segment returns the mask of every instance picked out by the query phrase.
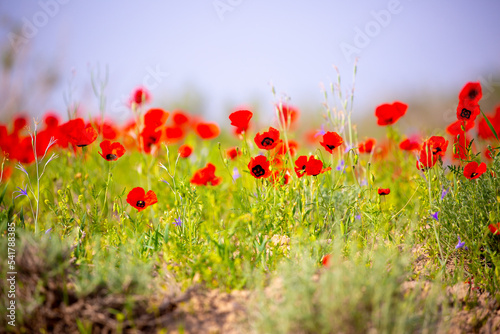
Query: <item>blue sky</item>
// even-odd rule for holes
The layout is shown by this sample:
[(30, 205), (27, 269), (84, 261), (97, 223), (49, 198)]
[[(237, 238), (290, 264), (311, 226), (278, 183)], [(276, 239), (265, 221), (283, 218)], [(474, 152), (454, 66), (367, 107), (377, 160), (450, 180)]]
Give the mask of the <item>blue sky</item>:
[[(431, 92), (456, 95), (467, 81), (474, 81), (489, 73), (500, 73), (500, 1), (467, 1), (459, 0), (437, 1), (424, 0), (356, 1), (213, 0), (203, 1), (153, 1), (41, 0), (37, 1), (0, 1), (0, 15), (22, 26), (35, 26), (36, 33), (25, 27), (27, 62), (35, 65), (41, 58), (61, 70), (62, 80), (50, 97), (32, 113), (42, 113), (44, 109), (55, 109), (64, 113), (63, 92), (68, 90), (68, 83), (72, 78), (76, 96), (90, 112), (98, 107), (90, 91), (89, 67), (108, 66), (110, 79), (106, 90), (108, 113), (121, 121), (129, 116), (122, 106), (124, 99), (134, 87), (146, 83), (151, 89), (155, 102), (169, 108), (189, 88), (201, 93), (204, 99), (193, 112), (203, 113), (207, 119), (222, 120), (232, 108), (259, 100), (262, 115), (271, 114), (273, 98), (270, 87), (272, 81), (279, 96), (286, 94), (294, 105), (319, 107), (324, 100), (319, 85), (337, 81), (334, 65), (340, 70), (344, 91), (351, 89), (354, 58), (359, 57), (355, 94), (355, 114), (372, 113), (377, 105)], [(9, 30), (4, 28), (0, 35), (2, 45), (8, 44)]]

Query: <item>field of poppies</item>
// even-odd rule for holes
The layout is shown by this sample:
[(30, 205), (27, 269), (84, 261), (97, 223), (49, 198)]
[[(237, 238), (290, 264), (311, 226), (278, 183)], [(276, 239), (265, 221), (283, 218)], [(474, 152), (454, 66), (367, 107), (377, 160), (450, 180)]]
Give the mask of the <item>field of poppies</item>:
[[(123, 125), (116, 125), (102, 110), (100, 117), (85, 117), (76, 110), (68, 110), (66, 118), (52, 112), (34, 121), (20, 114), (0, 127), (1, 169), (0, 185), (1, 269), (3, 283), (15, 272), (14, 299), (9, 285), (1, 283), (2, 315), (0, 326), (8, 332), (65, 333), (131, 332), (312, 333), (500, 332), (500, 157), (499, 152), (500, 106), (491, 112), (481, 109), (481, 82), (468, 82), (458, 94), (456, 120), (438, 134), (403, 134), (398, 128), (398, 121), (413, 109), (401, 100), (379, 105), (370, 116), (372, 124), (386, 129), (384, 138), (366, 138), (352, 123), (352, 96), (344, 97), (336, 87), (327, 93), (322, 114), (306, 116), (317, 119), (317, 128), (301, 128), (301, 112), (287, 101), (276, 100), (273, 119), (256, 121), (255, 110), (240, 109), (229, 112), (225, 124), (218, 124), (185, 111), (156, 108), (154, 98), (141, 86), (130, 95), (129, 107), (135, 117)], [(7, 306), (15, 304), (14, 317)]]

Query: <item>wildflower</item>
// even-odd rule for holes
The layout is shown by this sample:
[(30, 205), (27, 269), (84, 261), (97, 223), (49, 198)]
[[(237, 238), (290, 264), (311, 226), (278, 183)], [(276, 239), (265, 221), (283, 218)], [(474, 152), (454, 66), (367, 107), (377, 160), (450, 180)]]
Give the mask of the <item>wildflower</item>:
[(409, 151), (418, 150), (420, 149), (420, 145), (418, 142), (418, 141), (410, 139), (404, 139), (399, 145), (400, 149), (402, 150)]
[(382, 196), (388, 195), (390, 193), (390, 189), (388, 188), (378, 188), (378, 194)]
[(281, 124), (282, 124), (286, 127), (290, 126), (292, 124), (297, 120), (299, 113), (298, 109), (292, 106), (287, 105), (282, 103), (281, 108), (278, 104), (276, 107), (277, 108), (280, 119)]
[(363, 142), (359, 143), (358, 148), (360, 153), (371, 153), (376, 142), (375, 139), (371, 138), (370, 138)]
[(408, 105), (405, 104), (398, 101), (396, 101), (391, 104), (383, 104), (377, 107), (375, 113), (376, 118), (377, 116), (377, 124), (381, 126), (390, 125), (394, 124), (400, 118), (405, 115)]
[(441, 199), (442, 201), (449, 191), (449, 188), (445, 189), (444, 188), (443, 186), (442, 190)]
[(432, 214), (431, 213), (431, 217), (435, 219), (437, 221), (439, 221), (438, 217), (438, 213), (440, 212), (436, 212)]
[(331, 258), (331, 254), (328, 254), (324, 256), (321, 261), (323, 266), (325, 267), (329, 267), (330, 265)]
[(129, 105), (132, 106), (134, 105), (141, 106), (142, 104), (149, 103), (151, 98), (149, 93), (146, 89), (142, 87), (138, 87), (133, 91), (131, 96), (129, 100)]
[(437, 158), (438, 156), (444, 157), (449, 143), (450, 142), (443, 137), (441, 136), (431, 136), (427, 141), (423, 143), (421, 151), (425, 151), (427, 153), (432, 153), (433, 156)]
[(447, 133), (453, 136), (455, 136), (459, 134), (463, 134), (464, 132), (462, 128), (463, 127), (464, 128), (466, 132), (473, 128), (474, 126), (474, 121), (465, 121), (457, 120), (449, 125), (446, 129)]
[(216, 167), (212, 164), (211, 163), (207, 163), (205, 167), (202, 168), (195, 172), (195, 173), (190, 181), (192, 184), (199, 185), (205, 185), (205, 186), (209, 184), (213, 186), (219, 185), (222, 180), (222, 178), (218, 177), (215, 176), (215, 171)]
[(315, 176), (327, 171), (323, 169), (323, 163), (321, 160), (317, 159), (313, 156), (310, 156), (306, 165), (305, 171), (307, 175), (310, 175)]
[(220, 130), (218, 125), (215, 123), (205, 123), (201, 122), (197, 124), (195, 129), (197, 134), (203, 139), (211, 139), (215, 138), (220, 134)]
[(473, 102), (478, 103), (482, 96), (482, 91), (481, 87), (480, 82), (468, 82), (462, 89), (459, 95), (459, 100), (462, 101), (467, 100)]
[(257, 133), (255, 137), (254, 136), (254, 141), (259, 148), (261, 149), (270, 150), (276, 147), (280, 141), (279, 138), (280, 134), (278, 130), (272, 127), (270, 127), (268, 131), (261, 133), (263, 134)]
[(355, 217), (356, 220), (361, 220), (361, 215), (359, 214), (358, 213)]
[(330, 153), (333, 153), (333, 150), (343, 144), (343, 142), (344, 142), (342, 138), (338, 133), (334, 132), (326, 132), (323, 136), (323, 141), (319, 143)]
[(468, 248), (469, 247), (465, 246), (465, 242), (462, 242), (460, 236), (456, 236), (458, 237), (458, 242), (456, 246), (455, 245), (455, 249), (459, 249), (464, 248), (462, 249), (468, 250)]
[(321, 128), (322, 129), (318, 130), (317, 131), (314, 135), (314, 138), (321, 136), (322, 136), (327, 132), (324, 130), (324, 126), (322, 123)]
[(470, 146), (471, 142), (468, 137), (462, 134), (460, 134), (454, 137), (454, 148), (453, 157), (456, 159), (467, 160), (468, 156), (468, 150)]
[(474, 161), (472, 161), (467, 164), (464, 169), (463, 173), (465, 177), (472, 180), (472, 179), (476, 179), (480, 177), (487, 169), (486, 165), (484, 162), (480, 164)]
[(193, 150), (189, 145), (185, 144), (181, 146), (180, 146), (178, 150), (178, 153), (180, 157), (185, 158), (189, 157), (192, 154)]
[(234, 148), (231, 148), (226, 151), (226, 155), (232, 160), (236, 159), (239, 155), (240, 157), (242, 153), (237, 147), (232, 147)]
[(101, 141), (100, 146), (102, 152), (98, 152), (105, 160), (110, 161), (115, 161), (119, 158), (124, 155), (125, 151), (125, 148), (118, 142), (113, 142), (113, 143), (108, 140), (106, 140), (102, 142)]
[(126, 201), (133, 207), (137, 209), (139, 212), (154, 204), (158, 202), (156, 194), (151, 190), (146, 193), (142, 187), (134, 188), (128, 193)]
[(269, 168), (270, 164), (270, 163), (265, 156), (258, 156), (256, 157), (251, 159), (248, 165), (248, 167), (252, 175), (253, 176), (258, 179), (261, 178), (266, 178), (270, 176), (271, 172)]
[(28, 196), (27, 189), (27, 185), (28, 187), (27, 183), (24, 188), (24, 189), (20, 187), (17, 187), (18, 190), (13, 192), (13, 193), (17, 193), (18, 195), (13, 199), (16, 199), (21, 196)]
[(252, 111), (246, 110), (239, 110), (230, 114), (229, 118), (231, 121), (231, 125), (235, 126), (236, 128), (236, 134), (240, 134), (247, 131), (249, 126), (249, 122), (253, 115)]
[(98, 135), (96, 130), (89, 124), (85, 125), (83, 119), (79, 118), (67, 122), (60, 126), (60, 131), (66, 139), (74, 145), (79, 147), (83, 147), (88, 145), (95, 141)]
[(167, 143), (174, 143), (181, 140), (185, 136), (185, 132), (183, 128), (177, 125), (173, 125), (175, 126), (166, 126), (165, 129), (165, 139)]
[(172, 119), (173, 121), (176, 126), (183, 126), (189, 123), (190, 119), (188, 115), (184, 112), (181, 110), (175, 110), (172, 115)]
[(235, 180), (241, 177), (241, 176), (239, 172), (237, 167), (234, 167), (233, 170), (232, 176), (234, 180)]
[(276, 148), (276, 154), (281, 155), (285, 155), (288, 151), (289, 148), (290, 152), (290, 153), (292, 157), (295, 156), (299, 146), (297, 142), (293, 140), (289, 140), (288, 143), (288, 147), (284, 141), (280, 141)]
[(500, 223), (495, 223), (497, 224), (489, 224), (488, 229), (489, 227), (489, 229), (493, 235), (500, 235)]
[(303, 156), (299, 156), (295, 161), (295, 165), (296, 167), (294, 169), (296, 173), (299, 178), (305, 175), (306, 171), (305, 173), (308, 157), (304, 155)]
[(428, 154), (431, 153), (424, 149), (420, 150), (420, 155), (417, 159), (416, 168), (423, 171), (425, 169), (431, 168), (434, 166), (438, 159), (438, 155)]
[(166, 121), (169, 115), (169, 113), (164, 111), (163, 109), (157, 108), (152, 108), (154, 109), (150, 109), (145, 113), (144, 117), (144, 121), (145, 127), (147, 127), (155, 129), (163, 125)]
[(152, 127), (145, 127), (141, 132), (140, 134), (143, 140), (143, 148), (145, 153), (150, 153), (152, 149), (152, 146), (155, 145), (159, 144), (161, 137), (161, 130), (156, 130)]
[(345, 165), (345, 161), (342, 159), (339, 163), (336, 168), (337, 171), (342, 171), (344, 172)]
[(470, 100), (461, 100), (458, 105), (456, 114), (459, 121), (464, 121), (471, 122), (475, 120), (476, 118), (480, 113), (480, 108), (478, 104), (477, 103)]
[(182, 220), (180, 218), (176, 218), (175, 217), (174, 222), (173, 224), (179, 227), (182, 226)]

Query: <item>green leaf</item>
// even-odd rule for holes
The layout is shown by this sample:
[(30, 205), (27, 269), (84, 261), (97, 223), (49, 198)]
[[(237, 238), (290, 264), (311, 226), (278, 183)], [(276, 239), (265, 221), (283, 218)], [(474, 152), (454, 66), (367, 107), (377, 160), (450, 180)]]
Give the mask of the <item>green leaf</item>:
[(481, 109), (481, 113), (483, 116), (488, 125), (488, 126), (494, 135), (498, 142), (499, 140), (500, 142), (500, 140), (493, 126), (482, 110)]

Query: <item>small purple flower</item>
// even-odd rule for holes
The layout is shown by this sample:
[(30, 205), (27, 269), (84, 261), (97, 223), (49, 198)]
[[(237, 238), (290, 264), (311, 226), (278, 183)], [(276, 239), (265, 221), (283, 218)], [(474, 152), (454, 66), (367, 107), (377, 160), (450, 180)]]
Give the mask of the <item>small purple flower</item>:
[(348, 153), (352, 148), (353, 147), (347, 144), (346, 145), (346, 149), (345, 147), (344, 153)]
[(235, 180), (241, 177), (241, 176), (239, 172), (237, 167), (234, 167), (232, 177), (233, 175), (233, 179)]
[(367, 186), (368, 184), (367, 180), (365, 179), (363, 179), (360, 184), (362, 186)]
[(27, 189), (27, 183), (24, 188), (24, 189), (20, 187), (17, 187), (18, 190), (13, 192), (13, 193), (17, 193), (18, 195), (13, 199), (16, 199), (21, 196), (28, 196)]
[(444, 186), (443, 189), (441, 196), (441, 200), (443, 200), (446, 195), (449, 191), (449, 187), (448, 189), (444, 189)]
[(164, 179), (161, 179), (160, 181), (167, 184), (168, 185), (170, 185), (169, 182)]
[(181, 225), (182, 227), (182, 220), (180, 218), (176, 218), (175, 220), (174, 218), (174, 222), (173, 224), (180, 227)]
[(321, 130), (318, 130), (316, 134), (315, 133), (314, 138), (319, 137), (317, 136), (322, 136), (327, 132), (324, 129), (324, 125), (321, 125)]
[(438, 213), (440, 212), (436, 212), (432, 214), (431, 213), (431, 217), (435, 219), (436, 221), (440, 220), (438, 218)]
[(355, 216), (355, 219), (360, 220), (361, 220), (361, 214), (360, 216), (359, 214)]
[(464, 248), (462, 249), (468, 250), (468, 248), (469, 247), (465, 246), (465, 242), (462, 242), (460, 236), (456, 236), (458, 237), (458, 242), (456, 246), (455, 245), (455, 249), (459, 249)]
[(345, 164), (344, 160), (342, 159), (339, 164), (336, 168), (337, 171), (342, 171), (344, 170)]
[(46, 234), (50, 233), (52, 229), (53, 228), (50, 228), (46, 230), (45, 233)]

